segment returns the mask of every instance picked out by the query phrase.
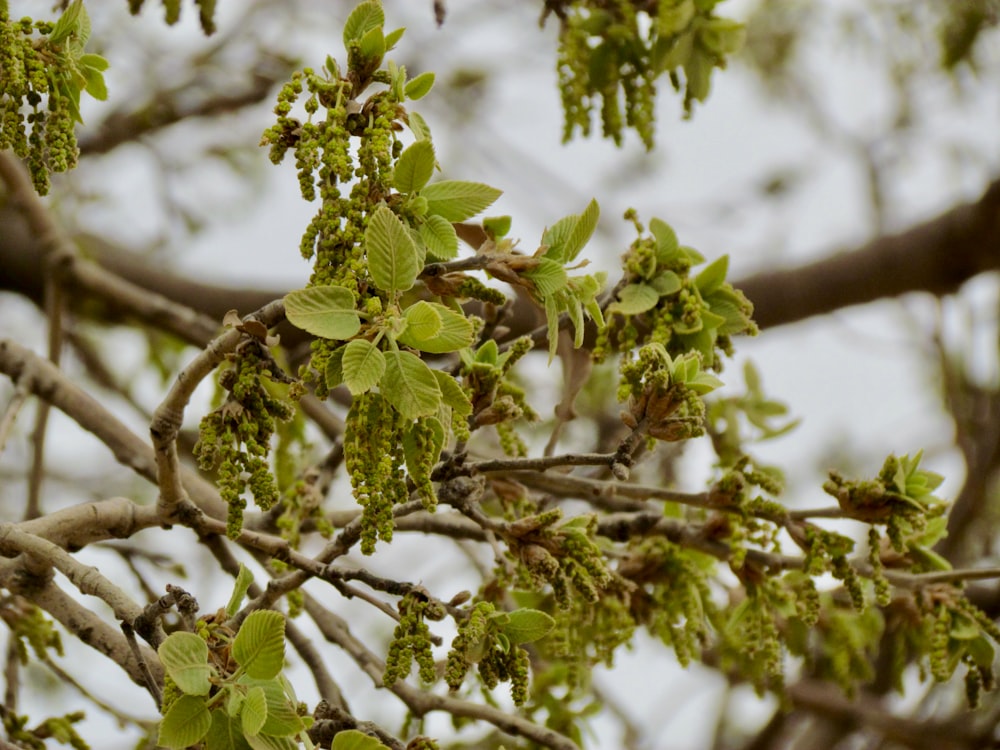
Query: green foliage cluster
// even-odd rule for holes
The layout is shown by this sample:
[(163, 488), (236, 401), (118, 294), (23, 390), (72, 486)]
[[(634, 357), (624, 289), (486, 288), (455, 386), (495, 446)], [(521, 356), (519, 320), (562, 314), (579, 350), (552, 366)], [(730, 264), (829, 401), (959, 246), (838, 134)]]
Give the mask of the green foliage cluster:
[(100, 101), (108, 97), (103, 75), (109, 64), (101, 56), (84, 51), (90, 35), (90, 23), (82, 0), (73, 0), (55, 23), (24, 18), (16, 21), (9, 17), (7, 1), (0, 2), (0, 149), (12, 149), (16, 155), (26, 161), (36, 190), (42, 195), (48, 192), (51, 172), (63, 172), (77, 165), (78, 150), (74, 124), (81, 121), (80, 100), (84, 91)]
[(303, 743), (308, 748), (314, 747), (307, 733), (313, 718), (303, 715), (291, 685), (281, 673), (284, 662), (285, 618), (280, 612), (265, 610), (250, 611), (234, 635), (225, 622), (236, 615), (252, 577), (242, 566), (235, 590), (225, 610), (198, 622), (199, 634), (181, 631), (170, 634), (158, 647), (158, 655), (175, 689), (164, 698), (157, 742), (159, 746), (179, 749), (202, 743), (205, 750), (289, 750)]
[(593, 353), (598, 362), (612, 351), (627, 352), (646, 342), (662, 344), (673, 358), (694, 351), (701, 355), (703, 369), (721, 369), (721, 361), (716, 350), (731, 355), (731, 336), (740, 334), (756, 335), (757, 329), (751, 318), (753, 307), (746, 297), (725, 280), (728, 269), (728, 256), (722, 256), (692, 277), (692, 267), (706, 261), (695, 248), (680, 245), (674, 229), (658, 218), (650, 220), (649, 235), (644, 235), (644, 228), (632, 210), (625, 217), (632, 220), (639, 236), (622, 259), (627, 283), (618, 288), (615, 300), (606, 308), (609, 324), (599, 336)]
[(546, 3), (546, 13), (555, 13), (560, 21), (560, 42), (557, 67), (564, 112), (564, 141), (570, 140), (577, 128), (585, 136), (591, 133), (593, 111), (599, 108), (604, 136), (621, 145), (624, 127), (633, 128), (648, 150), (653, 147), (657, 82), (665, 73), (676, 92), (683, 90), (685, 115), (690, 116), (695, 101), (703, 102), (709, 94), (712, 70), (726, 67), (727, 58), (742, 48), (745, 34), (742, 24), (715, 15), (715, 8), (722, 0), (664, 0), (646, 5), (625, 0), (560, 0)]
[(451, 690), (458, 690), (470, 668), (475, 664), (483, 684), (491, 690), (501, 682), (510, 682), (512, 699), (517, 706), (523, 705), (528, 697), (529, 656), (521, 645), (538, 640), (550, 632), (554, 624), (552, 618), (544, 612), (526, 608), (509, 612), (498, 610), (490, 602), (480, 601), (469, 608), (465, 619), (459, 623), (459, 631), (452, 643), (445, 671), (445, 680)]
[(269, 464), (270, 444), (278, 422), (292, 418), (292, 408), (282, 399), (272, 394), (268, 387), (274, 388), (272, 378), (284, 376), (262, 340), (246, 333), (244, 340), (233, 354), (227, 355), (231, 365), (219, 375), (219, 385), (226, 393), (225, 401), (220, 406), (203, 417), (200, 424), (199, 439), (193, 451), (201, 469), (206, 471), (217, 470), (220, 493), (228, 508), (227, 533), (235, 539), (242, 528), (243, 512), (246, 506), (245, 492), (248, 488), (259, 508), (270, 509), (278, 499), (278, 490)]
[[(285, 297), (287, 319), (315, 336), (308, 378), (314, 379), (319, 395), (343, 383), (353, 396), (345, 437), (345, 458), (356, 497), (364, 509), (363, 552), (371, 554), (377, 539), (391, 539), (392, 507), (410, 496), (409, 478), (430, 511), (437, 501), (431, 479), (432, 469), (452, 436), (464, 441), (471, 429), (494, 424), (508, 452), (524, 450), (509, 424), (532, 413), (519, 389), (505, 378), (511, 365), (531, 347), (522, 342), (501, 355), (492, 339), (470, 352), (484, 321), (468, 316), (458, 302), (472, 297), (496, 306), (505, 297), (465, 272), (446, 270), (459, 253), (455, 224), (483, 212), (501, 193), (484, 184), (451, 180), (431, 181), (438, 164), (426, 122), (403, 105), (426, 94), (433, 83), (432, 73), (409, 78), (405, 69), (383, 58), (402, 36), (402, 29), (385, 34), (381, 4), (371, 1), (360, 4), (345, 24), (346, 70), (329, 57), (321, 74), (309, 69), (296, 73), (278, 96), (277, 123), (262, 136), (275, 162), (294, 152), (302, 196), (322, 204), (302, 237), (302, 253), (314, 262), (310, 285)], [(487, 220), (489, 238), (479, 250), (482, 268), (490, 275), (526, 289), (549, 313), (551, 347), (554, 353), (560, 316), (567, 312), (582, 343), (585, 311), (600, 321), (597, 299), (604, 277), (566, 273), (597, 226), (598, 208), (593, 202), (582, 215), (566, 217), (547, 231), (535, 256), (522, 256), (503, 235), (509, 230), (509, 218)], [(464, 381), (427, 363), (428, 355), (461, 355)], [(307, 91), (304, 122), (292, 116), (294, 103)], [(406, 147), (398, 134), (408, 127), (414, 140)]]

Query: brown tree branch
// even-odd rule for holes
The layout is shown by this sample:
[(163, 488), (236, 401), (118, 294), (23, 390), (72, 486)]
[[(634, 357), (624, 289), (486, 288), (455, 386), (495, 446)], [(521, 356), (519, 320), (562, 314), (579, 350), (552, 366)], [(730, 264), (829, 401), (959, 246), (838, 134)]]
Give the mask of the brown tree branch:
[[(755, 304), (754, 318), (762, 328), (779, 326), (854, 305), (918, 291), (941, 295), (955, 291), (962, 283), (982, 272), (1000, 268), (1000, 180), (991, 184), (979, 200), (958, 206), (898, 234), (877, 238), (853, 251), (836, 254), (804, 266), (758, 274), (735, 282)], [(239, 289), (198, 282), (153, 264), (142, 257), (92, 237), (81, 240), (87, 254), (103, 268), (136, 285), (219, 322), (229, 309), (253, 310), (283, 295), (287, 290)], [(44, 245), (28, 230), (16, 207), (9, 205), (0, 208), (0, 266), (6, 270), (0, 277), (0, 289), (19, 293), (42, 305), (45, 273)], [(533, 330), (537, 324), (537, 312), (522, 301), (508, 324), (515, 335)], [(286, 348), (305, 342), (307, 336), (289, 325), (279, 330)], [(136, 311), (122, 309), (113, 299), (103, 299), (104, 315), (111, 318)], [(138, 317), (153, 327), (161, 325), (157, 320)], [(85, 293), (78, 303), (93, 299)]]

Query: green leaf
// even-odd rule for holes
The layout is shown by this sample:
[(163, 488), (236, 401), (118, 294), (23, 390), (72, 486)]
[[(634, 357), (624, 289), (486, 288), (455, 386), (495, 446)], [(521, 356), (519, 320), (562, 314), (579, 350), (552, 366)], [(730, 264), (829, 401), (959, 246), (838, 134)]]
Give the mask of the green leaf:
[(99, 101), (105, 101), (108, 96), (107, 86), (102, 73), (92, 68), (86, 67), (81, 68), (85, 81), (85, 89), (90, 96)]
[(386, 51), (392, 50), (401, 39), (405, 32), (405, 27), (401, 27), (390, 32), (385, 35), (385, 47)]
[(432, 140), (429, 127), (423, 117), (418, 112), (408, 112), (408, 124), (411, 131), (418, 140)]
[(213, 720), (204, 700), (190, 695), (183, 695), (172, 703), (160, 723), (157, 744), (167, 748), (181, 750), (197, 743), (208, 733)]
[(709, 373), (702, 372), (686, 382), (686, 386), (697, 394), (702, 395), (706, 394), (722, 386), (723, 382), (715, 376)]
[(284, 297), (287, 320), (297, 327), (319, 337), (337, 340), (348, 339), (357, 333), (361, 325), (360, 319), (355, 308), (355, 297), (347, 288), (339, 286), (317, 286), (291, 292)]
[(508, 215), (484, 218), (482, 224), (484, 229), (490, 237), (496, 240), (504, 237), (509, 233), (512, 223), (512, 218)]
[(953, 616), (949, 633), (950, 637), (959, 640), (971, 640), (981, 636), (981, 630), (978, 624), (970, 617), (958, 614)]
[(579, 216), (563, 250), (563, 263), (573, 262), (592, 236), (597, 226), (600, 214), (600, 210), (596, 200), (592, 199), (583, 213)]
[(381, 63), (386, 51), (386, 45), (384, 35), (381, 27), (376, 27), (368, 30), (360, 40), (358, 49), (362, 58), (369, 65), (375, 66)]
[(240, 715), (241, 727), (246, 736), (258, 735), (267, 718), (267, 706), (265, 693), (263, 688), (258, 685), (249, 690), (242, 704)]
[(699, 273), (695, 280), (696, 285), (703, 296), (710, 294), (721, 288), (725, 280), (728, 269), (728, 265), (729, 259), (728, 255), (723, 255)]
[(419, 304), (427, 305), (437, 315), (438, 327), (433, 334), (425, 333), (430, 329), (424, 326), (413, 331), (408, 326), (399, 340), (406, 345), (429, 353), (440, 354), (456, 351), (471, 345), (474, 337), (474, 330), (471, 322), (464, 315), (438, 303), (421, 302), (407, 309), (407, 313)]
[(238, 689), (233, 688), (231, 685), (227, 685), (228, 696), (225, 703), (225, 710), (228, 716), (233, 717), (238, 717), (245, 697), (245, 693)]
[(544, 256), (558, 262), (563, 263), (567, 261), (565, 250), (570, 237), (580, 222), (580, 217), (576, 215), (570, 215), (558, 220), (553, 226), (546, 229), (543, 233), (541, 244), (547, 247)]
[(653, 287), (660, 296), (666, 296), (680, 291), (682, 284), (680, 277), (672, 271), (667, 270), (657, 275), (656, 277), (649, 281), (649, 285)]
[(436, 162), (433, 144), (428, 140), (417, 140), (401, 153), (395, 165), (393, 173), (393, 185), (400, 193), (410, 193), (417, 192), (427, 184), (433, 174)]
[(657, 218), (653, 218), (650, 222), (649, 229), (657, 243), (656, 254), (657, 263), (666, 264), (676, 255), (680, 247), (677, 236), (672, 227), (665, 222)]
[(539, 295), (544, 299), (567, 287), (568, 278), (565, 269), (561, 263), (543, 256), (536, 267), (521, 274), (532, 281)]
[(385, 746), (376, 738), (354, 729), (339, 731), (333, 738), (330, 750), (385, 750)]
[(242, 563), (240, 563), (239, 572), (236, 579), (233, 592), (226, 607), (226, 615), (231, 618), (236, 614), (249, 588), (253, 581), (253, 573)]
[(428, 185), (421, 191), (421, 195), (427, 199), (429, 212), (452, 222), (459, 222), (468, 219), (484, 210), (498, 199), (502, 191), (481, 183), (458, 181), (442, 181)]
[(374, 0), (369, 0), (360, 4), (350, 13), (344, 27), (343, 36), (343, 41), (346, 48), (353, 41), (360, 41), (370, 30), (382, 27), (385, 21), (384, 14), (381, 3)]
[(436, 260), (449, 260), (458, 256), (458, 237), (453, 225), (450, 221), (436, 214), (429, 215), (419, 229), (420, 236), (427, 248), (428, 254)]
[(405, 91), (406, 97), (411, 100), (418, 100), (425, 96), (431, 89), (435, 80), (435, 74), (432, 72), (425, 72), (413, 78), (406, 84)]
[(250, 677), (260, 679), (270, 679), (276, 677), (281, 671), (284, 660), (284, 639), (285, 619), (281, 613), (271, 610), (257, 610), (247, 616), (233, 642), (231, 653), (236, 661)]
[(386, 368), (384, 356), (380, 350), (370, 342), (364, 339), (355, 339), (347, 344), (344, 350), (341, 364), (344, 383), (354, 396), (368, 391), (379, 382)]
[(462, 416), (469, 416), (472, 412), (472, 405), (467, 394), (457, 381), (449, 374), (440, 370), (432, 370), (435, 376), (439, 387), (441, 391), (444, 404), (450, 407), (458, 414)]
[[(262, 689), (266, 699), (266, 707), (267, 719), (261, 728), (258, 736), (269, 735), (276, 737), (292, 736), (304, 728), (303, 720), (296, 712), (296, 704), (294, 698), (290, 693), (290, 685), (282, 678), (261, 680), (244, 677), (239, 679), (239, 684), (249, 687)], [(248, 741), (255, 747), (252, 739), (248, 737)]]
[(262, 733), (261, 734), (245, 737), (252, 750), (300, 750), (301, 744), (287, 736), (274, 736)]
[(365, 241), (370, 273), (376, 286), (392, 295), (412, 287), (420, 270), (418, 262), (418, 251), (405, 225), (386, 205), (380, 205), (372, 214), (365, 232)]
[(85, 12), (82, 0), (74, 0), (67, 7), (56, 22), (48, 36), (48, 41), (52, 44), (58, 44), (64, 41), (79, 31), (80, 25), (81, 13)]
[(994, 649), (991, 643), (981, 635), (965, 644), (966, 650), (978, 666), (984, 669), (992, 670), (994, 658)]
[(537, 641), (549, 633), (555, 627), (555, 620), (549, 615), (544, 612), (533, 609), (519, 609), (508, 614), (509, 620), (502, 626), (502, 631), (512, 645)]
[(222, 709), (217, 709), (211, 712), (212, 725), (205, 738), (205, 750), (250, 750), (250, 746), (246, 742), (240, 722), (232, 719)]
[(404, 319), (407, 324), (402, 335), (397, 339), (406, 345), (420, 350), (421, 344), (431, 341), (438, 333), (443, 325), (440, 313), (431, 303), (424, 301), (419, 301), (404, 311)]
[(618, 313), (624, 315), (636, 315), (652, 309), (659, 302), (660, 294), (653, 286), (643, 283), (635, 283), (623, 287), (618, 294), (618, 300), (610, 304), (607, 308), (608, 313)]
[(109, 66), (108, 60), (97, 54), (88, 53), (83, 55), (79, 58), (78, 62), (81, 67), (88, 67), (100, 72), (107, 70)]
[(419, 357), (409, 352), (398, 351), (385, 353), (386, 363), (386, 371), (380, 383), (380, 391), (405, 420), (434, 414), (441, 404), (442, 394), (432, 370)]
[(208, 647), (205, 641), (197, 635), (187, 632), (175, 632), (168, 636), (158, 647), (157, 652), (166, 671), (184, 693), (194, 696), (203, 696), (209, 693), (211, 686), (211, 678), (216, 672), (208, 662)]

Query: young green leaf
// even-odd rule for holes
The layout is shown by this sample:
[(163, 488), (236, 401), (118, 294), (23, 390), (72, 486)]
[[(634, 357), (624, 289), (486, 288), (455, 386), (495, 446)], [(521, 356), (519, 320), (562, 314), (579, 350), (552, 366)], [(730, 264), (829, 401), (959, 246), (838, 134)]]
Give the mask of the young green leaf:
[(167, 672), (181, 690), (186, 694), (194, 696), (203, 696), (209, 693), (211, 686), (211, 678), (216, 672), (208, 662), (208, 648), (206, 642), (195, 634), (181, 631), (170, 634), (159, 646), (157, 652)]
[(679, 249), (679, 243), (676, 234), (670, 225), (657, 218), (653, 218), (650, 222), (649, 229), (656, 241), (656, 261), (661, 264), (666, 264), (675, 256)]
[(432, 72), (425, 72), (413, 78), (406, 84), (405, 91), (406, 97), (411, 100), (418, 100), (425, 96), (431, 89), (435, 80), (435, 74)]
[(242, 563), (240, 563), (239, 572), (236, 579), (233, 592), (225, 610), (228, 617), (232, 617), (238, 612), (240, 605), (253, 581), (253, 573)]
[[(262, 680), (245, 677), (239, 679), (240, 685), (245, 685), (252, 690), (258, 688), (263, 691), (266, 701), (266, 720), (260, 730), (259, 736), (286, 737), (293, 735), (304, 728), (304, 723), (295, 710), (296, 703), (283, 678)], [(252, 737), (247, 737), (252, 746), (257, 747)]]
[(505, 635), (512, 645), (536, 641), (547, 635), (555, 627), (555, 620), (544, 612), (533, 609), (519, 609), (509, 613), (507, 621), (500, 630)]
[(419, 230), (420, 236), (427, 248), (427, 252), (435, 260), (449, 260), (455, 258), (458, 254), (458, 239), (455, 229), (451, 222), (436, 214), (432, 214), (426, 217), (425, 221), (420, 226)]
[(344, 350), (341, 364), (344, 383), (354, 396), (366, 392), (379, 382), (385, 370), (385, 360), (381, 351), (370, 342), (364, 339), (355, 339), (347, 344)]
[(655, 307), (659, 300), (660, 296), (657, 290), (652, 286), (642, 283), (628, 284), (618, 292), (618, 300), (610, 304), (607, 309), (608, 313), (618, 313), (624, 315), (636, 315), (647, 311)]
[(467, 394), (453, 377), (447, 373), (440, 370), (432, 370), (435, 376), (442, 394), (444, 404), (450, 407), (458, 414), (462, 416), (469, 416), (472, 412), (472, 405)]
[(372, 214), (365, 232), (365, 242), (369, 266), (369, 271), (376, 286), (392, 295), (412, 287), (420, 270), (418, 262), (418, 251), (405, 225), (386, 205), (380, 205)]
[(579, 217), (570, 234), (562, 251), (563, 263), (568, 263), (574, 261), (591, 237), (597, 226), (600, 214), (600, 210), (596, 200), (592, 199), (585, 210)]
[(728, 255), (723, 255), (708, 266), (697, 275), (695, 283), (702, 295), (707, 295), (719, 289), (725, 281), (729, 260)]
[(242, 728), (239, 721), (230, 718), (224, 710), (216, 709), (211, 712), (211, 727), (204, 740), (206, 750), (251, 750), (244, 737)]
[(303, 746), (291, 737), (281, 736), (272, 736), (263, 732), (255, 736), (245, 736), (252, 750), (299, 750)]
[(428, 201), (428, 209), (431, 214), (436, 214), (451, 222), (459, 222), (468, 219), (484, 210), (498, 199), (502, 191), (481, 183), (458, 181), (442, 181), (428, 185), (420, 192)]
[(392, 50), (401, 39), (405, 32), (405, 27), (401, 27), (385, 34), (385, 45), (386, 51)]
[(376, 0), (367, 0), (356, 7), (350, 14), (345, 23), (343, 34), (343, 41), (346, 48), (353, 41), (359, 41), (372, 29), (383, 27), (385, 20), (384, 13), (380, 3)]
[(408, 124), (413, 135), (419, 140), (432, 140), (429, 127), (423, 117), (418, 112), (410, 112), (408, 116)]
[(181, 750), (197, 743), (206, 736), (212, 724), (212, 717), (203, 699), (188, 695), (183, 695), (172, 703), (160, 723), (157, 745), (174, 750)]
[(249, 690), (241, 706), (240, 717), (241, 727), (244, 733), (249, 736), (257, 735), (261, 730), (267, 718), (267, 706), (265, 692), (260, 686), (255, 686)]
[(347, 288), (339, 286), (317, 286), (291, 292), (284, 297), (287, 320), (297, 327), (319, 337), (337, 340), (347, 339), (355, 335), (361, 327), (360, 319), (355, 308), (355, 298)]
[(442, 318), (435, 306), (425, 301), (419, 301), (406, 309), (404, 313), (404, 319), (407, 324), (403, 333), (398, 340), (407, 345), (419, 349), (421, 343), (433, 340), (440, 330), (442, 325)]
[(405, 316), (408, 321), (408, 326), (398, 340), (405, 345), (430, 353), (438, 354), (452, 352), (471, 345), (474, 334), (472, 323), (463, 315), (440, 304), (421, 301), (407, 309)]
[(58, 44), (64, 41), (79, 31), (81, 14), (85, 12), (82, 0), (74, 0), (67, 7), (56, 22), (48, 36), (48, 41), (52, 44)]
[(541, 257), (537, 266), (521, 274), (532, 281), (539, 296), (544, 299), (565, 288), (567, 284), (568, 278), (565, 269), (561, 263), (546, 257)]
[(581, 220), (578, 215), (570, 215), (558, 220), (555, 224), (544, 231), (541, 242), (547, 248), (543, 256), (564, 264), (567, 260), (565, 250), (570, 237)]
[(359, 52), (362, 58), (372, 66), (376, 66), (381, 63), (386, 51), (386, 47), (385, 38), (381, 27), (376, 27), (368, 30), (361, 39), (359, 43)]
[(680, 277), (672, 271), (666, 270), (656, 276), (656, 277), (649, 281), (649, 285), (655, 289), (660, 296), (665, 296), (676, 293), (681, 289), (682, 285)]
[(385, 750), (385, 746), (376, 738), (355, 729), (339, 731), (334, 737), (331, 745), (330, 750)]
[(495, 240), (503, 238), (509, 233), (512, 223), (512, 217), (508, 215), (484, 218), (482, 224), (484, 229), (491, 238)]
[(401, 153), (395, 165), (393, 173), (393, 185), (400, 193), (415, 193), (425, 186), (432, 176), (436, 162), (433, 144), (427, 140), (417, 140)]
[(247, 616), (233, 642), (231, 652), (236, 661), (250, 677), (260, 679), (270, 679), (276, 677), (281, 671), (284, 660), (284, 637), (285, 619), (281, 613), (271, 610), (256, 610)]
[(405, 420), (434, 414), (441, 404), (442, 394), (432, 370), (418, 357), (409, 351), (385, 352), (386, 370), (380, 384), (380, 391)]

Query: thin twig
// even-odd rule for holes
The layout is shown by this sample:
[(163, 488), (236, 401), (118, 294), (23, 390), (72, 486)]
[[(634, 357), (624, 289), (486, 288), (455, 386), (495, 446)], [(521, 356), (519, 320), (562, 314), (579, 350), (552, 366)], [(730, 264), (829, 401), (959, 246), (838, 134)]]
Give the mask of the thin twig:
[(122, 622), (121, 627), (133, 656), (137, 663), (147, 689), (153, 697), (158, 709), (162, 708), (162, 691), (152, 675), (136, 640), (133, 627), (128, 622)]

